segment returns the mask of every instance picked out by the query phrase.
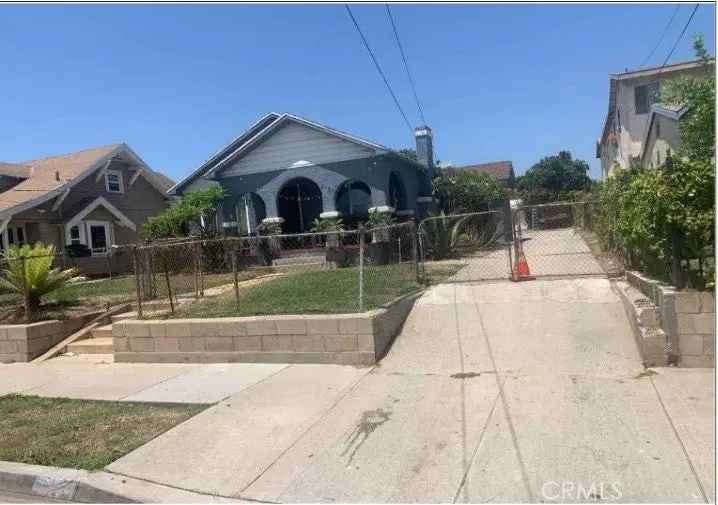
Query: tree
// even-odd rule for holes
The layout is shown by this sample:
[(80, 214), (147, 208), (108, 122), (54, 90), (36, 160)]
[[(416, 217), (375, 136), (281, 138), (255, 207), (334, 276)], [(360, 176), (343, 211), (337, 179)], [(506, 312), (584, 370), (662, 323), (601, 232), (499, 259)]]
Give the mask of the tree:
[(585, 161), (572, 159), (571, 153), (567, 151), (561, 151), (555, 156), (545, 157), (535, 164), (523, 175), (517, 178), (517, 188), (524, 202), (530, 204), (537, 204), (560, 200), (572, 199), (576, 192), (585, 191), (591, 188), (592, 181), (588, 175), (589, 167)]
[(211, 231), (209, 224), (209, 218), (216, 210), (225, 197), (224, 190), (220, 187), (210, 187), (189, 192), (180, 200), (159, 215), (149, 218), (143, 227), (143, 233), (146, 238), (153, 240), (164, 238), (187, 236), (191, 231), (191, 227), (196, 226), (199, 231), (199, 236), (206, 237)]
[(0, 290), (18, 294), (26, 299), (25, 316), (28, 321), (40, 307), (43, 297), (61, 288), (67, 284), (81, 280), (76, 269), (61, 269), (52, 267), (55, 255), (55, 249), (53, 245), (45, 245), (37, 243), (32, 246), (28, 245), (10, 247), (6, 255), (8, 268), (4, 270), (0, 276)]
[(417, 154), (415, 149), (407, 148), (405, 149), (399, 149), (399, 153), (410, 159), (414, 161), (418, 161), (418, 159)]
[(506, 189), (497, 181), (487, 174), (466, 170), (461, 170), (454, 175), (438, 177), (433, 180), (433, 191), (443, 211), (447, 214), (465, 213), (485, 211), (499, 207), (507, 197)]

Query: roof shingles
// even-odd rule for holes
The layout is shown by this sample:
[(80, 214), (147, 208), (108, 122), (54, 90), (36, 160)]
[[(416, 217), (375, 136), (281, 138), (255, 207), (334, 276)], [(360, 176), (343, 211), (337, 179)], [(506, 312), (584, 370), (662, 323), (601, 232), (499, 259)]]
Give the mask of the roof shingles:
[(29, 167), (29, 177), (15, 186), (0, 194), (0, 214), (22, 204), (27, 204), (50, 193), (55, 190), (61, 189), (64, 185), (80, 175), (99, 161), (117, 149), (122, 144), (114, 144), (68, 154), (28, 161), (12, 165)]

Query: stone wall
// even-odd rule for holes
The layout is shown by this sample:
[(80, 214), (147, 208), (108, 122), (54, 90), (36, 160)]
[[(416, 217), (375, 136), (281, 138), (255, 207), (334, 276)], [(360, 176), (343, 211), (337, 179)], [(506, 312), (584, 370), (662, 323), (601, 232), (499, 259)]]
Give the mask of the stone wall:
[(418, 295), (416, 294), (401, 299), (389, 306), (359, 314), (266, 316), (165, 320), (124, 320), (113, 324), (114, 357), (116, 362), (212, 363), (221, 362), (292, 363), (327, 363), (366, 366), (374, 364), (388, 349), (394, 337), (398, 334)]
[(93, 319), (100, 315), (104, 311), (97, 311), (62, 321), (54, 320), (25, 324), (0, 325), (0, 363), (27, 362), (39, 356), (68, 336), (80, 329)]
[(673, 286), (666, 285), (636, 272), (626, 271), (626, 277), (629, 283), (638, 289), (653, 302), (657, 308), (660, 327), (665, 334), (665, 363), (675, 363), (687, 367), (713, 367), (715, 354), (715, 300), (713, 292), (701, 292), (690, 290), (677, 291)]
[(28, 324), (0, 325), (0, 362), (4, 363), (17, 362), (27, 362), (38, 356), (62, 339), (62, 324), (59, 320), (48, 321)]

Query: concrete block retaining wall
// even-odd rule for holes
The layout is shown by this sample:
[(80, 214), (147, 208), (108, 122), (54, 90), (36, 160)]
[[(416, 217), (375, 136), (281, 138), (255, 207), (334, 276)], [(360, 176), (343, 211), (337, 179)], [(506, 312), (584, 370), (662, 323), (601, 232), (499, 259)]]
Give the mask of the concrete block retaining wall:
[(389, 306), (359, 314), (315, 315), (293, 315), (167, 320), (125, 320), (113, 324), (114, 357), (116, 362), (214, 363), (219, 362), (296, 363), (328, 363), (367, 366), (373, 364), (384, 355), (394, 337), (398, 334), (418, 295), (416, 294), (401, 299)]
[(62, 321), (54, 320), (25, 324), (0, 325), (0, 363), (27, 362), (42, 354), (68, 336), (81, 328), (90, 321), (102, 313), (102, 311), (87, 314)]
[(715, 300), (713, 292), (701, 292), (688, 290), (676, 291), (674, 287), (660, 283), (637, 272), (626, 271), (627, 281), (652, 300), (658, 309), (660, 325), (666, 336), (666, 353), (668, 362), (677, 362), (680, 366), (693, 367), (714, 367), (716, 331), (715, 322)]

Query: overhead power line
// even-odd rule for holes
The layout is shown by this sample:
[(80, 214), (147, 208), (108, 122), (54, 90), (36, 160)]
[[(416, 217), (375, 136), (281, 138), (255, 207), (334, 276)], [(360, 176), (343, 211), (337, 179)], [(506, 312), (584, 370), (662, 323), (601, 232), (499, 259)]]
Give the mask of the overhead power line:
[(427, 124), (422, 107), (421, 106), (416, 89), (415, 84), (410, 72), (406, 56), (404, 52), (396, 26), (388, 4), (385, 4), (388, 17), (392, 26), (395, 37), (403, 62), (415, 99), (417, 106), (423, 125)]
[(639, 68), (644, 67), (654, 54), (662, 42), (668, 30), (672, 24), (675, 18), (677, 13), (681, 6), (681, 4), (677, 4), (675, 8), (670, 19), (664, 29), (660, 36), (658, 41), (655, 46), (650, 53), (644, 60), (641, 64)]
[(348, 4), (344, 5), (369, 54), (377, 70), (385, 84), (405, 122), (409, 128), (413, 136), (414, 130), (388, 81), (367, 41), (356, 20)]
[(690, 16), (677, 39), (668, 55), (664, 61), (662, 67), (665, 67), (670, 58), (681, 40), (693, 18), (700, 4), (696, 4)]

